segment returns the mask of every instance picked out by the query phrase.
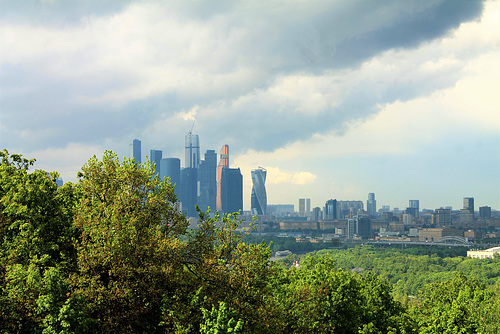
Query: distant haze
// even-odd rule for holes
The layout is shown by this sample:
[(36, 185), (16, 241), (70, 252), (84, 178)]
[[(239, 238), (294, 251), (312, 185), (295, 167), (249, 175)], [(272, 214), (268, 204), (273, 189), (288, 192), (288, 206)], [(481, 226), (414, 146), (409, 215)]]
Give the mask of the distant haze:
[(230, 166), (241, 168), (244, 176), (244, 208), (250, 210), (251, 170), (263, 165), (268, 171), (266, 184), (268, 204), (298, 204), (298, 198), (311, 198), (311, 206), (322, 206), (329, 198), (366, 201), (369, 191), (376, 194), (377, 205), (405, 208), (410, 199), (420, 199), (420, 208), (462, 207), (462, 197), (474, 197), (476, 205), (500, 209), (500, 1), (439, 0), (415, 1), (72, 1), (2, 1), (0, 8), (0, 147), (38, 160), (35, 168), (59, 171), (64, 181), (75, 181), (77, 171), (94, 153), (99, 157), (106, 148), (128, 157), (128, 143), (134, 138), (141, 139), (144, 158), (151, 148), (163, 150), (163, 157), (184, 157), (184, 137), (196, 121), (192, 132), (199, 135), (202, 157), (207, 149), (219, 150), (226, 143), (230, 148)]

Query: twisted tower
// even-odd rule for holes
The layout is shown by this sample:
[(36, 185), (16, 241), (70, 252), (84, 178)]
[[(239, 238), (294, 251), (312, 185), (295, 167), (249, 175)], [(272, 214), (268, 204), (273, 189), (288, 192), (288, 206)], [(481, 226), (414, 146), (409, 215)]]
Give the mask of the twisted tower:
[(266, 169), (260, 167), (251, 171), (252, 180), (253, 186), (252, 185), (251, 202), (251, 210), (253, 215), (265, 215), (267, 210), (267, 196), (265, 186), (266, 175), (267, 173)]

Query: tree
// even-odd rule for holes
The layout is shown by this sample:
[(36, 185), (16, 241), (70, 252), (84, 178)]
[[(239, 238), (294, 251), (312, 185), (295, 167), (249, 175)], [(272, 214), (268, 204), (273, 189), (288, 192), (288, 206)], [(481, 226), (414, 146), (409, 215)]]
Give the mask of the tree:
[(175, 288), (179, 268), (183, 265), (179, 261), (183, 246), (180, 237), (186, 231), (187, 223), (186, 219), (175, 207), (176, 198), (173, 188), (168, 180), (160, 180), (154, 173), (154, 169), (150, 163), (138, 166), (130, 159), (121, 162), (115, 154), (105, 151), (101, 162), (94, 156), (82, 168), (78, 188), (81, 198), (76, 211), (75, 224), (81, 233), (81, 238), (76, 245), (78, 252), (78, 272), (73, 276), (75, 296), (86, 301), (85, 315), (93, 324), (94, 330), (108, 332), (151, 332), (160, 330), (162, 319), (161, 305), (164, 295)]
[(6, 324), (6, 330), (26, 332), (37, 332), (62, 327), (61, 321), (53, 314), (61, 314), (69, 310), (67, 305), (63, 311), (68, 291), (68, 274), (76, 267), (76, 251), (72, 244), (78, 237), (78, 232), (73, 225), (73, 210), (77, 200), (74, 187), (69, 183), (58, 189), (55, 182), (59, 174), (38, 170), (28, 174), (29, 168), (34, 165), (35, 160), (29, 160), (17, 154), (10, 155), (6, 149), (0, 152), (2, 159), (0, 167), (0, 297), (0, 323)]
[[(441, 282), (435, 282), (428, 285), (422, 296), (422, 301), (412, 308), (413, 315), (418, 323), (419, 333), (482, 333), (493, 332), (494, 328), (498, 329), (498, 321), (492, 323), (488, 316), (489, 314), (498, 313), (498, 296), (494, 299), (494, 295), (491, 290), (485, 289), (485, 286), (474, 278), (468, 278), (463, 274), (458, 272), (452, 280)], [(496, 310), (489, 308), (496, 303)]]

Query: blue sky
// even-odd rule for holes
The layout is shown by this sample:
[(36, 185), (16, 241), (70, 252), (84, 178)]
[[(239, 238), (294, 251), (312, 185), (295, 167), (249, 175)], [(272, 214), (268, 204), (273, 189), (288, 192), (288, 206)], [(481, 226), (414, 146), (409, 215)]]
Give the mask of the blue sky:
[(223, 144), (230, 145), (231, 165), (240, 167), (244, 175), (244, 207), (249, 210), (251, 185), (250, 170), (259, 166), (267, 168), (268, 203), (298, 203), (298, 198), (310, 197), (313, 206), (322, 206), (329, 198), (366, 201), (368, 192), (375, 192), (378, 205), (405, 208), (409, 199), (419, 199), (421, 207), (432, 209), (442, 206), (461, 208), (463, 197), (475, 197), (476, 207), (486, 205), (500, 210), (500, 1), (239, 1), (62, 1), (46, 1), (0, 1), (0, 147), (37, 159), (37, 168), (59, 171), (65, 181), (75, 181), (77, 171), (91, 156), (109, 148), (122, 156), (128, 155), (128, 144), (132, 138), (142, 139), (144, 156), (151, 148), (162, 149), (166, 157), (183, 157), (183, 137), (196, 120), (194, 132), (200, 136), (201, 148), (219, 151)]

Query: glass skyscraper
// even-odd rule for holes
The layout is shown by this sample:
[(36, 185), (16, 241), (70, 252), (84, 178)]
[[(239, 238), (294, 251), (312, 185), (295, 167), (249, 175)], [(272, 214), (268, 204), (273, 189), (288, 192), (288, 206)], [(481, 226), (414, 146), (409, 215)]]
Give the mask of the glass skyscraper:
[(180, 158), (163, 158), (160, 162), (160, 178), (169, 177), (171, 184), (176, 186), (175, 189), (175, 194), (179, 197), (181, 188), (180, 181), (181, 180), (180, 173)]
[(151, 149), (150, 152), (150, 156), (149, 158), (151, 162), (155, 163), (155, 174), (160, 175), (160, 165), (162, 158), (162, 152), (161, 150)]
[(239, 168), (222, 168), (221, 183), (221, 213), (233, 213), (243, 209), (243, 178), (241, 172)]
[(265, 215), (267, 211), (267, 197), (265, 185), (267, 171), (264, 168), (260, 167), (251, 171), (252, 182), (251, 205), (251, 210), (253, 215)]
[(134, 158), (136, 164), (139, 165), (141, 164), (141, 141), (137, 139), (133, 139), (129, 146), (130, 150), (130, 156)]
[(375, 194), (373, 193), (369, 193), (368, 195), (367, 206), (367, 210), (370, 216), (375, 216), (377, 211), (376, 209), (376, 205)]
[(200, 161), (200, 150), (199, 139), (198, 135), (193, 135), (190, 131), (185, 138), (185, 168), (198, 168)]
[(207, 150), (203, 162), (202, 160), (198, 169), (198, 183), (199, 189), (198, 200), (198, 204), (201, 210), (201, 211), (205, 212), (209, 206), (214, 212), (216, 209), (217, 179), (216, 177), (217, 171), (217, 155), (215, 150)]
[(224, 169), (229, 168), (229, 147), (228, 145), (224, 145), (221, 150), (220, 153), (220, 158), (219, 163), (217, 169), (217, 190), (216, 205), (217, 211), (222, 211), (222, 173)]

